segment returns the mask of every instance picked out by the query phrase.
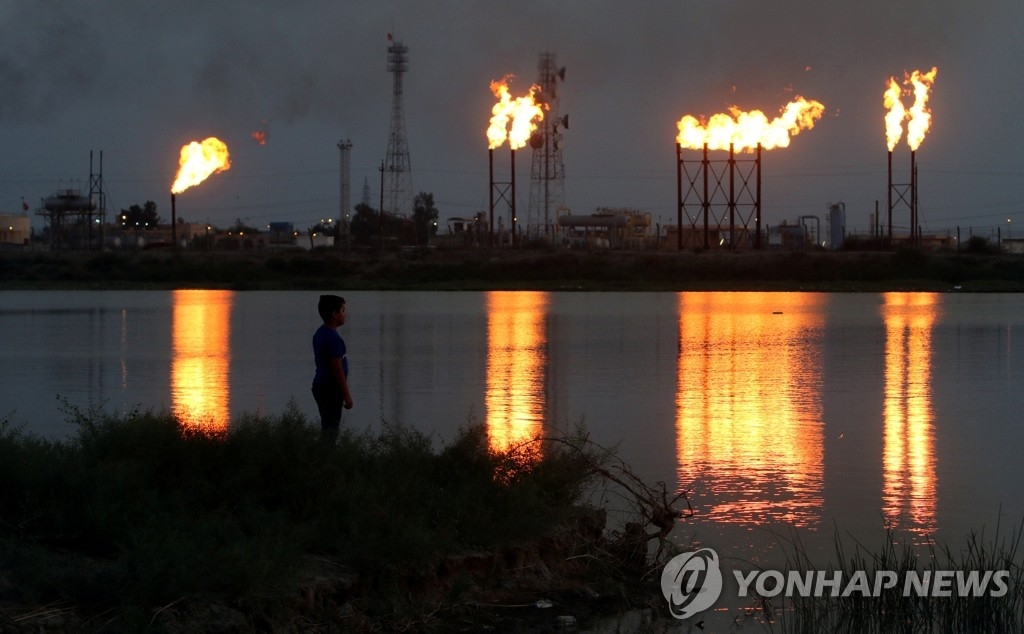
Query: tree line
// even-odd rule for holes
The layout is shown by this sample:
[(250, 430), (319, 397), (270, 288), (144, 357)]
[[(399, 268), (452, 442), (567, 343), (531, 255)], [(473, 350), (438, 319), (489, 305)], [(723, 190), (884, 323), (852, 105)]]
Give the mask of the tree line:
[[(385, 238), (397, 240), (401, 244), (425, 245), (437, 233), (439, 213), (432, 193), (421, 192), (414, 198), (414, 208), (412, 218), (383, 213), (367, 204), (361, 203), (354, 207), (354, 213), (348, 227), (349, 234), (352, 244), (370, 246), (378, 244)], [(122, 209), (119, 218), (121, 227), (142, 230), (156, 229), (162, 221), (154, 201), (147, 201), (142, 205), (134, 204), (126, 209)], [(334, 224), (321, 221), (307, 230), (312, 233), (320, 233), (340, 237), (341, 228)], [(229, 230), (250, 233), (261, 233), (258, 228), (250, 226), (240, 218)]]

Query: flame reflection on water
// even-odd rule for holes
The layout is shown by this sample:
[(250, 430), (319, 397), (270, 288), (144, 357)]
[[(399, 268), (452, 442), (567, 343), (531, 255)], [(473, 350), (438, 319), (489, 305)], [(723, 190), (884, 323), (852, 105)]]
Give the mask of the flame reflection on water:
[(226, 429), (230, 421), (230, 386), (229, 377), (230, 355), (230, 318), (234, 300), (233, 291), (215, 290), (177, 290), (172, 293), (172, 335), (171, 392), (172, 410), (185, 424), (215, 431)]
[(883, 511), (887, 524), (892, 528), (904, 528), (921, 534), (934, 530), (936, 523), (937, 486), (931, 387), (931, 368), (932, 362), (931, 331), (938, 315), (938, 296), (933, 293), (885, 293), (882, 311), (886, 329), (883, 467)]
[(546, 410), (545, 378), (548, 360), (546, 319), (549, 311), (550, 297), (548, 292), (497, 292), (487, 292), (487, 360), (485, 400), (486, 422), (490, 445), (497, 450), (503, 450), (541, 436)]
[(824, 436), (821, 399), (822, 359), (815, 332), (823, 328), (823, 295), (806, 293), (681, 293), (679, 299), (679, 343), (676, 412), (679, 482), (698, 493), (693, 499), (699, 513), (721, 522), (756, 526), (770, 521), (785, 522), (801, 527), (815, 527), (820, 522), (823, 504), (824, 468)]

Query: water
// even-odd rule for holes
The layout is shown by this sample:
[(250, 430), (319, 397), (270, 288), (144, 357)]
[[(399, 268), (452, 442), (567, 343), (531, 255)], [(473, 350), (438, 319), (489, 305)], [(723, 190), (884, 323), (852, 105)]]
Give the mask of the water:
[[(685, 490), (696, 513), (671, 535), (675, 542), (716, 547), (734, 559), (767, 564), (779, 539), (795, 527), (814, 549), (831, 542), (834, 529), (878, 546), (885, 526), (918, 542), (931, 538), (958, 546), (968, 532), (1018, 525), (1024, 515), (1024, 466), (1017, 455), (1024, 442), (1024, 356), (1021, 349), (1024, 299), (1021, 295), (949, 294), (412, 292), (347, 292), (349, 321), (340, 331), (348, 344), (355, 409), (345, 412), (346, 427), (379, 429), (383, 421), (413, 426), (447, 440), (465, 423), (485, 422), (496, 447), (541, 433), (570, 431), (582, 421), (598, 443), (618, 446), (619, 455), (647, 479)], [(74, 431), (62, 409), (173, 410), (192, 420), (218, 425), (243, 412), (275, 414), (293, 402), (314, 421), (310, 338), (317, 324), (315, 293), (203, 291), (54, 292), (0, 291), (0, 417), (41, 436), (62, 437)]]

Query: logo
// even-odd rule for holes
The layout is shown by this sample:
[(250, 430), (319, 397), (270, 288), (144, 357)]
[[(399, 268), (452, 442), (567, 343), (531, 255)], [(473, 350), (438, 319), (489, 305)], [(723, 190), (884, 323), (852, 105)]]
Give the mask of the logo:
[[(865, 571), (823, 570), (759, 570), (750, 571), (732, 570), (738, 586), (737, 597), (851, 597), (879, 598), (887, 596), (918, 597), (1005, 597), (1011, 589), (1013, 579), (1009, 570), (907, 570), (898, 572), (890, 570)], [(661, 576), (661, 588), (671, 613), (676, 619), (686, 619), (711, 607), (721, 596), (723, 589), (723, 577), (717, 552), (709, 547), (677, 555), (666, 563)]]
[(685, 619), (712, 606), (722, 593), (723, 581), (717, 553), (709, 548), (703, 548), (693, 552), (682, 553), (669, 560), (662, 572), (661, 581), (662, 592), (668, 602), (670, 611), (676, 619)]

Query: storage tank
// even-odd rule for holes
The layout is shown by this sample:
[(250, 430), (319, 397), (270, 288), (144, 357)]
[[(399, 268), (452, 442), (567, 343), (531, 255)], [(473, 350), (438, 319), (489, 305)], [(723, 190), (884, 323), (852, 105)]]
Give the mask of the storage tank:
[(845, 210), (844, 202), (830, 203), (829, 210), (830, 248), (835, 251), (842, 248), (845, 238), (845, 229), (846, 225)]
[(46, 198), (44, 202), (44, 208), (51, 213), (77, 213), (90, 212), (96, 210), (96, 203), (90, 196), (83, 196), (79, 190), (69, 189), (59, 191), (54, 195)]

